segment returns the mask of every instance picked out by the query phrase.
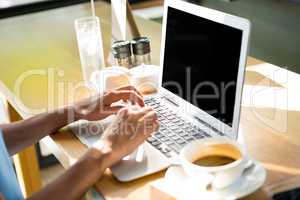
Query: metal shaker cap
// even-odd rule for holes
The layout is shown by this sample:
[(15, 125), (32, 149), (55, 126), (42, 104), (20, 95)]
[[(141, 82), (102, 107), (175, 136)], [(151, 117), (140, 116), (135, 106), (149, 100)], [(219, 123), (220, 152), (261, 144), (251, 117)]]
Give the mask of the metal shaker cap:
[(134, 38), (131, 42), (133, 50), (133, 54), (138, 55), (142, 55), (150, 53), (151, 49), (150, 51), (150, 40), (146, 37), (137, 37), (139, 38)]
[(131, 45), (129, 41), (125, 41), (121, 40), (122, 41), (117, 41), (112, 44), (112, 53), (115, 59), (116, 58), (126, 58), (131, 56)]

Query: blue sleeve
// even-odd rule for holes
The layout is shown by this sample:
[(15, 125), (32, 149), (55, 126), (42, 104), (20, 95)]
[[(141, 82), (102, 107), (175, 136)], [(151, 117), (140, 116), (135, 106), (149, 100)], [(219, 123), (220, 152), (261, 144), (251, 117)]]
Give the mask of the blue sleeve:
[(0, 193), (4, 196), (5, 200), (22, 200), (24, 199), (21, 192), (11, 160), (6, 148), (6, 146), (4, 142), (3, 137), (1, 130), (0, 131)]

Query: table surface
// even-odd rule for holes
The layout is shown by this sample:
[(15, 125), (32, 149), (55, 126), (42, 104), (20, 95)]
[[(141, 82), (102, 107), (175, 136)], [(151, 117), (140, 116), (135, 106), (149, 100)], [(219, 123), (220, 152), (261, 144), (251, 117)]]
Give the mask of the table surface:
[[(81, 69), (73, 23), (74, 19), (90, 15), (90, 8), (87, 3), (13, 18), (0, 20), (0, 64), (0, 90), (23, 118), (27, 118), (37, 113), (53, 109), (79, 99), (89, 94), (81, 85), (82, 81)], [(279, 102), (300, 99), (297, 95), (297, 90), (282, 82), (276, 80), (275, 73), (281, 75), (287, 72), (277, 67), (249, 57), (247, 64), (241, 119), (241, 126), (246, 146), (251, 156), (262, 163), (268, 171), (267, 179), (262, 189), (244, 199), (256, 199), (265, 195), (292, 187), (299, 186), (300, 164), (300, 139), (297, 135), (300, 129), (297, 123), (300, 116), (297, 103), (292, 103), (295, 107), (288, 106), (282, 107), (283, 103), (275, 103)], [(121, 183), (112, 177), (108, 169), (103, 177), (95, 186), (107, 199), (157, 199), (157, 191), (153, 190), (152, 184), (162, 179), (165, 172), (160, 172), (129, 183)], [(75, 162), (86, 152), (87, 148), (67, 129), (53, 135), (45, 137), (43, 141), (52, 153), (56, 156), (63, 166), (67, 168)], [(135, 17), (143, 36), (149, 36), (152, 42), (152, 59), (154, 64), (159, 64), (161, 28), (160, 24)], [(110, 6), (103, 2), (96, 2), (96, 14), (100, 17), (104, 44), (105, 56), (107, 57), (110, 47)], [(270, 96), (258, 95), (257, 100), (253, 102), (253, 91), (263, 91), (270, 92), (276, 96), (276, 101)], [(172, 197), (166, 196), (166, 200)], [(281, 96), (288, 93), (289, 95)]]

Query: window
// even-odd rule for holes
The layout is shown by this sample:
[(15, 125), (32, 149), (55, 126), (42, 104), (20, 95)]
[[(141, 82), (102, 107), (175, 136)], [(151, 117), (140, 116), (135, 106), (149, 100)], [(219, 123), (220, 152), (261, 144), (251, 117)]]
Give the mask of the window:
[(0, 0), (0, 18), (2, 18), (14, 16), (29, 13), (45, 10), (56, 8), (60, 7), (74, 4), (83, 2), (87, 2), (90, 0)]

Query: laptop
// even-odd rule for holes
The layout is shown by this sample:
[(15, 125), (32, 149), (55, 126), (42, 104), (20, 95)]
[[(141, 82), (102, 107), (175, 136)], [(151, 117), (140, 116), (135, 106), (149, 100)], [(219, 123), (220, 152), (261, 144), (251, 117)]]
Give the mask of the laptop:
[(125, 158), (111, 168), (113, 175), (120, 181), (130, 181), (165, 169), (178, 161), (178, 154), (185, 145), (194, 140), (209, 137), (225, 136), (237, 140), (238, 134), (242, 91), (250, 30), (250, 24), (248, 20), (178, 0), (166, 0), (164, 7), (161, 52), (161, 86), (158, 93), (145, 98), (145, 103), (157, 111), (160, 124), (160, 129), (155, 133), (133, 154)]

